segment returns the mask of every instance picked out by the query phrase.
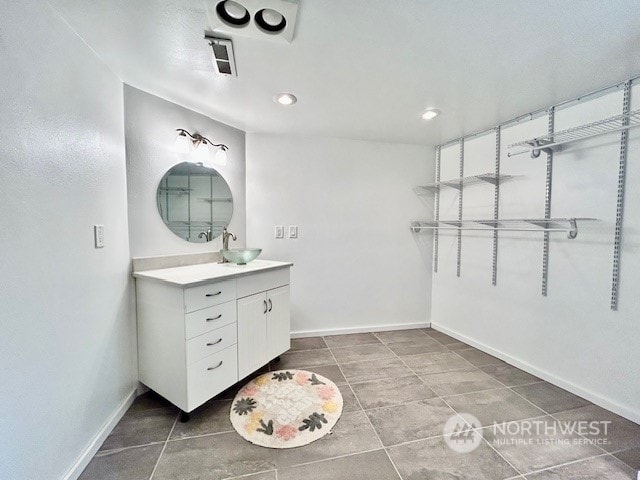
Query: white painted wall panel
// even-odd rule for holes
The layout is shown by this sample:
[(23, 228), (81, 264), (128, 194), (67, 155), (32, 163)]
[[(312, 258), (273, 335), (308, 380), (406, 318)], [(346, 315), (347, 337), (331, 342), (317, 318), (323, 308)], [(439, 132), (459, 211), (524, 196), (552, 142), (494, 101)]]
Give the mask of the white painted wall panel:
[[(411, 220), (431, 218), (433, 205), (424, 203), (411, 191), (411, 186), (433, 181), (433, 160), (427, 147), (315, 137), (296, 137), (248, 133), (247, 138), (247, 233), (249, 245), (263, 247), (263, 258), (294, 261), (291, 276), (292, 330), (297, 333), (349, 329), (363, 329), (428, 322), (430, 299), (431, 235), (413, 235), (408, 227)], [(274, 239), (274, 225), (299, 225), (299, 239)]]
[[(0, 478), (6, 479), (62, 479), (136, 386), (135, 331), (130, 315), (132, 289), (129, 274), (122, 84), (116, 76), (94, 55), (45, 2), (25, 0), (18, 6), (12, 2), (0, 2), (0, 204), (3, 212), (0, 233), (0, 297), (2, 334), (0, 338)], [(105, 248), (94, 249), (92, 224), (105, 225)]]
[[(551, 234), (548, 297), (541, 296), (542, 254), (542, 234), (500, 232), (498, 261), (498, 286), (491, 286), (491, 243), (469, 233), (463, 234), (462, 277), (455, 278), (455, 258), (442, 240), (440, 269), (433, 277), (432, 322), (438, 328), (454, 333), (539, 375), (636, 421), (640, 421), (640, 378), (633, 373), (640, 336), (640, 297), (636, 294), (640, 280), (640, 251), (638, 247), (640, 224), (640, 132), (632, 132), (628, 160), (628, 175), (623, 244), (619, 311), (613, 312), (609, 309), (619, 152), (619, 133), (575, 144), (554, 155), (552, 202), (551, 216), (582, 216), (599, 218), (598, 223), (581, 223), (578, 238), (570, 241), (563, 233)], [(542, 117), (503, 129), (501, 173), (524, 175), (501, 186), (500, 208), (501, 218), (540, 217), (544, 214), (546, 155), (536, 160), (524, 155), (507, 158), (507, 144), (545, 133), (548, 118)], [(622, 112), (622, 93), (616, 92), (557, 111), (556, 131)], [(478, 197), (474, 186), (464, 190), (465, 216), (489, 210), (488, 198)], [(465, 146), (466, 162), (477, 162), (476, 158), (489, 153), (479, 140), (469, 140)], [(640, 108), (640, 89), (634, 86), (632, 108)]]
[(233, 196), (233, 215), (228, 229), (237, 235), (238, 241), (229, 243), (231, 248), (245, 246), (246, 234), (245, 181), (245, 133), (198, 113), (125, 84), (124, 88), (127, 161), (127, 179), (131, 257), (140, 257), (218, 251), (222, 245), (221, 236), (208, 243), (190, 243), (173, 234), (163, 222), (157, 208), (156, 193), (158, 184), (166, 172), (174, 165), (189, 160), (190, 156), (177, 153), (173, 150), (177, 128), (184, 128), (193, 134), (198, 133), (210, 139), (215, 143), (223, 143), (229, 147), (227, 165), (215, 167), (228, 183)]

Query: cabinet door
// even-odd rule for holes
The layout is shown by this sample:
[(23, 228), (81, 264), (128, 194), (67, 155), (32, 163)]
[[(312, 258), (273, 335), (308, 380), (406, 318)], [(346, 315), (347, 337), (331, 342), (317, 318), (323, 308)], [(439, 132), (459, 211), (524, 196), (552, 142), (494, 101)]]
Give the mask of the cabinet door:
[(237, 340), (238, 350), (238, 371), (239, 379), (243, 378), (264, 365), (268, 362), (267, 353), (267, 317), (266, 312), (267, 308), (266, 293), (259, 293), (238, 300), (237, 307), (237, 320), (238, 336)]
[(267, 292), (268, 311), (267, 316), (267, 355), (269, 361), (290, 349), (290, 293), (289, 286), (287, 285)]

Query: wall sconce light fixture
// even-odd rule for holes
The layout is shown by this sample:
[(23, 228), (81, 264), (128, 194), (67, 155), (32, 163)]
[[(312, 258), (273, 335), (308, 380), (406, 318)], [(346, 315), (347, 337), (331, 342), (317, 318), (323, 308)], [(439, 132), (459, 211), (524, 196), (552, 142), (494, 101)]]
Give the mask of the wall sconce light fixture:
[(176, 138), (174, 148), (176, 152), (184, 154), (191, 154), (195, 162), (204, 164), (210, 161), (212, 164), (225, 166), (227, 163), (227, 154), (228, 146), (221, 144), (215, 144), (210, 140), (197, 133), (193, 134), (184, 129), (179, 129), (176, 130), (179, 132)]

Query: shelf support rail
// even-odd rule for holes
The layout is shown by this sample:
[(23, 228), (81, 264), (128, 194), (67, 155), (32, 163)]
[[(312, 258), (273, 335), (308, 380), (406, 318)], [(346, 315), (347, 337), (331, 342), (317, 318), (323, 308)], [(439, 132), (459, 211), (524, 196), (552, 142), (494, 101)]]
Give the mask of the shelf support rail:
[[(499, 214), (500, 167), (500, 152), (501, 132), (501, 128), (499, 125), (495, 130), (495, 145), (496, 149), (495, 158), (495, 175), (494, 204), (494, 221), (498, 222)], [(493, 235), (492, 266), (492, 284), (494, 287), (497, 283), (497, 266), (498, 244), (498, 230), (494, 230)]]
[[(440, 181), (441, 159), (441, 148), (439, 145), (436, 149), (436, 184), (438, 185), (435, 190), (434, 203), (434, 217), (435, 221), (439, 221), (439, 211), (440, 189), (439, 185)], [(438, 273), (438, 261), (439, 243), (438, 230), (434, 230), (433, 261), (433, 269), (434, 273)]]
[[(460, 187), (459, 191), (458, 216), (458, 221), (462, 223), (463, 205), (463, 189), (462, 184), (464, 176), (464, 138), (460, 138), (460, 142), (459, 165)], [(461, 269), (461, 254), (462, 230), (459, 228), (457, 236), (457, 266), (456, 271), (457, 277), (460, 277)]]
[[(547, 156), (546, 169), (545, 196), (545, 219), (549, 219), (551, 215), (552, 178), (553, 168), (553, 151), (550, 149), (546, 149), (545, 152)], [(543, 242), (542, 286), (541, 290), (543, 296), (547, 296), (548, 286), (549, 249), (550, 243), (549, 232), (545, 230)], [(554, 132), (554, 127), (555, 107), (550, 107), (548, 114), (548, 135), (552, 136)], [(571, 238), (571, 231), (569, 234), (569, 238)]]
[[(626, 174), (628, 135), (628, 130), (622, 130), (620, 143), (619, 166), (615, 230), (611, 296), (611, 302), (610, 306), (611, 310), (616, 311), (618, 307), (620, 262), (624, 205)], [(622, 125), (626, 126), (629, 124), (629, 115), (631, 91), (631, 87), (632, 81), (627, 81), (624, 86), (623, 111), (624, 120)]]

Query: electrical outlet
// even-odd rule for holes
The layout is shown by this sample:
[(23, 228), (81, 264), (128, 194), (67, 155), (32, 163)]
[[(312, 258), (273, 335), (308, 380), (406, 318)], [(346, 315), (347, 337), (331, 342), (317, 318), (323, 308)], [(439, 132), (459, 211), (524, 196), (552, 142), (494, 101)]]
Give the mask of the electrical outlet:
[(94, 225), (94, 230), (95, 248), (103, 248), (104, 246), (104, 225)]
[(293, 226), (289, 226), (289, 238), (296, 239), (294, 238), (298, 238), (298, 226), (296, 225), (291, 225)]
[(279, 226), (275, 226), (275, 238), (280, 239), (284, 238), (284, 227), (281, 225), (277, 225)]

